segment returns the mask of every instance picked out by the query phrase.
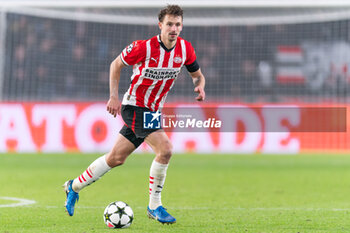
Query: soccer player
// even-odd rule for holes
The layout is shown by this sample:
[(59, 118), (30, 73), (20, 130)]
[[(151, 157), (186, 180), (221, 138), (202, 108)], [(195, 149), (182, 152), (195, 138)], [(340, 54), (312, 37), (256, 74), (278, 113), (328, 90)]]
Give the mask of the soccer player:
[[(147, 213), (150, 218), (155, 219), (162, 223), (175, 223), (176, 219), (167, 212), (161, 201), (161, 195), (169, 162), (172, 155), (172, 144), (165, 132), (161, 129), (143, 129), (143, 112), (157, 111), (162, 108), (167, 95), (179, 73), (181, 68), (185, 65), (191, 76), (195, 87), (194, 91), (199, 94), (195, 99), (202, 102), (205, 98), (205, 79), (196, 60), (196, 56), (191, 43), (179, 37), (183, 24), (183, 10), (178, 5), (169, 5), (158, 14), (160, 34), (149, 39), (135, 41), (124, 49), (118, 57), (110, 65), (110, 97), (107, 104), (107, 111), (114, 116), (121, 114), (125, 124), (122, 128), (111, 151), (95, 160), (82, 174), (73, 180), (67, 181), (64, 185), (67, 198), (65, 205), (68, 215), (73, 216), (75, 203), (79, 198), (80, 190), (100, 178), (112, 168), (122, 165), (130, 154), (144, 141), (152, 148), (156, 155), (150, 168), (149, 185), (149, 204), (147, 208)], [(133, 73), (130, 86), (124, 96), (121, 104), (118, 98), (118, 88), (121, 70), (126, 66), (133, 66)]]

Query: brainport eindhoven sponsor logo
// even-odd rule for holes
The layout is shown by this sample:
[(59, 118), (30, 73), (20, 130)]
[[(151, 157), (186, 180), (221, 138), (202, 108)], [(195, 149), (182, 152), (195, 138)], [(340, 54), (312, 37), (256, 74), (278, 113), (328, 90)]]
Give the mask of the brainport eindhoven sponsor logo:
[(184, 114), (168, 115), (162, 114), (158, 111), (156, 112), (144, 112), (144, 129), (158, 129), (162, 128), (166, 130), (167, 129), (206, 129), (204, 128), (211, 129), (220, 129), (222, 125), (222, 121), (214, 118), (210, 117), (206, 119), (198, 119), (194, 117), (190, 114)]
[(171, 79), (176, 79), (176, 78), (180, 72), (180, 69), (178, 68), (145, 68), (147, 69), (143, 69), (143, 76), (147, 78), (158, 80)]

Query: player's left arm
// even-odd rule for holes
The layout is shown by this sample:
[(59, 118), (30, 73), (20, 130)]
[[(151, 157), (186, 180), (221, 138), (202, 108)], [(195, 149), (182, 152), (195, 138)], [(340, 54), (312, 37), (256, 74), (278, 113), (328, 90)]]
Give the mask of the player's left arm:
[(195, 88), (194, 87), (194, 92), (198, 93), (198, 95), (195, 99), (198, 101), (204, 101), (205, 99), (205, 89), (204, 91), (205, 85), (205, 78), (201, 71), (201, 69), (198, 69), (198, 70), (194, 72), (190, 72), (190, 74), (192, 78)]
[(198, 95), (195, 99), (198, 101), (204, 101), (205, 99), (205, 90), (204, 92), (205, 84), (205, 78), (201, 71), (200, 67), (197, 61), (196, 55), (191, 43), (185, 41), (186, 47), (186, 53), (187, 55), (185, 65), (192, 78), (195, 88), (194, 87), (194, 92), (198, 93)]

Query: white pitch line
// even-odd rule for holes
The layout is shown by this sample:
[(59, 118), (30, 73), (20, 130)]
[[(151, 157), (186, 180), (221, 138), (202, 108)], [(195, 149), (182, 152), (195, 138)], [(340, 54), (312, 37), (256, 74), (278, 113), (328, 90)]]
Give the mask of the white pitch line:
[[(182, 210), (209, 210), (213, 209), (218, 210), (230, 210), (251, 211), (328, 211), (335, 212), (350, 211), (350, 208), (313, 208), (291, 207), (270, 207), (272, 208), (254, 207), (251, 208), (247, 207), (224, 207), (220, 208), (216, 207), (193, 207), (186, 206), (182, 207), (168, 207), (169, 209)], [(81, 206), (77, 205), (76, 208), (79, 209), (103, 209), (106, 207), (102, 206)], [(64, 208), (64, 206), (43, 206), (41, 207), (48, 208)], [(146, 207), (144, 206), (137, 206), (131, 208), (138, 209), (146, 209)], [(35, 206), (39, 208), (42, 206)]]
[(17, 201), (16, 203), (8, 204), (2, 204), (1, 203), (0, 208), (11, 207), (15, 207), (29, 205), (37, 203), (35, 202), (37, 201), (25, 199), (12, 197), (0, 197), (0, 199), (13, 201)]

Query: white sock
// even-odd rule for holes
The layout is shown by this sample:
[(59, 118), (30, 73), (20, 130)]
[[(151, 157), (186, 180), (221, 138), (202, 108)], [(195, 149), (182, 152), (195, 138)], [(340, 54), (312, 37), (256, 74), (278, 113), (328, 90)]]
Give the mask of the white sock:
[(150, 197), (149, 202), (149, 208), (152, 209), (156, 209), (157, 207), (162, 205), (161, 200), (161, 191), (162, 191), (166, 176), (166, 172), (168, 167), (168, 164), (163, 164), (159, 163), (154, 160), (151, 166), (150, 173), (149, 193)]
[(94, 161), (81, 175), (74, 179), (72, 186), (73, 190), (76, 192), (78, 192), (85, 187), (97, 180), (110, 170), (111, 170), (111, 167), (109, 167), (106, 161), (106, 155), (103, 155)]

